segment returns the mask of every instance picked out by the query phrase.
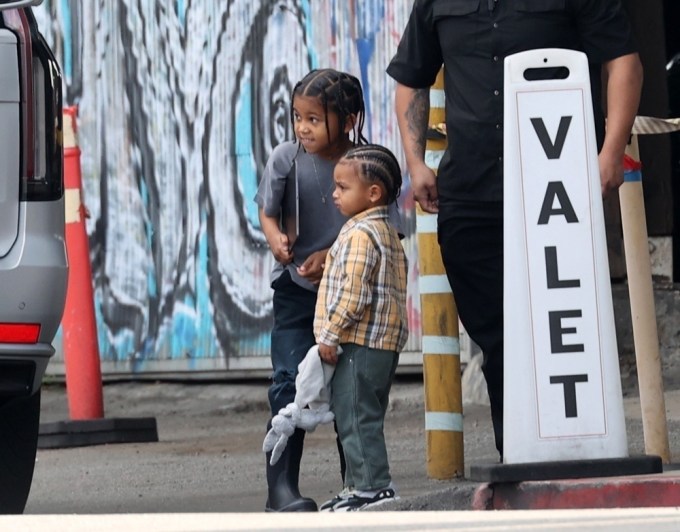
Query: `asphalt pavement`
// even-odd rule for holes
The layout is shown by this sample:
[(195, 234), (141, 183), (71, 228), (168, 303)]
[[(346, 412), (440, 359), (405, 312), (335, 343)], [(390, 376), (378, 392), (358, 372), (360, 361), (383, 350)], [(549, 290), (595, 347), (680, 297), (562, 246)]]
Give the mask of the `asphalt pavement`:
[[(85, 515), (191, 513), (262, 513), (266, 496), (262, 444), (267, 418), (266, 381), (239, 382), (125, 382), (104, 384), (104, 419), (130, 419), (153, 417), (157, 420), (159, 441), (143, 443), (120, 443), (58, 449), (39, 449), (32, 489), (25, 513), (29, 515), (72, 514)], [(401, 376), (395, 383), (386, 422), (386, 436), (393, 478), (401, 498), (382, 507), (384, 511), (434, 511), (471, 510), (483, 484), (463, 478), (440, 480), (429, 479), (426, 469), (423, 387), (421, 377)], [(307, 436), (300, 481), (302, 493), (320, 502), (332, 497), (341, 487), (332, 427), (323, 426)], [(497, 462), (487, 405), (468, 404), (464, 408), (465, 463), (467, 472), (471, 464)], [(66, 390), (62, 384), (51, 384), (44, 387), (41, 422), (45, 423), (69, 419)], [(645, 448), (639, 400), (632, 394), (624, 398), (629, 450), (632, 455), (644, 454)], [(673, 460), (680, 459), (680, 390), (668, 390), (666, 394), (667, 425)]]

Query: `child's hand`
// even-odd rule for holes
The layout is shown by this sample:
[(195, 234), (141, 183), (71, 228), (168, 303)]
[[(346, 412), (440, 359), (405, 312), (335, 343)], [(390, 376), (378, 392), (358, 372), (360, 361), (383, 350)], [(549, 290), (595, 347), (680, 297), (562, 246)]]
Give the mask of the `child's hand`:
[(327, 250), (322, 250), (312, 253), (306, 260), (297, 270), (298, 274), (302, 277), (305, 278), (314, 284), (319, 284), (323, 274)]
[(336, 365), (338, 360), (337, 350), (337, 346), (330, 346), (322, 343), (318, 343), (318, 349), (320, 358), (325, 362), (332, 365)]
[(280, 233), (277, 240), (270, 246), (273, 254), (277, 261), (283, 265), (287, 265), (293, 261), (294, 256), (289, 245), (289, 241), (287, 235)]

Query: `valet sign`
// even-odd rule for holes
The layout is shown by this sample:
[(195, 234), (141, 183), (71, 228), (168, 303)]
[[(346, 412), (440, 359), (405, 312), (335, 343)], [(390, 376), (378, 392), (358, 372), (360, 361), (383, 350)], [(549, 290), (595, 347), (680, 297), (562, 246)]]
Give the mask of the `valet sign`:
[[(504, 279), (505, 341), (504, 461), (508, 463), (624, 457), (627, 451), (601, 193), (587, 63), (583, 54), (562, 50), (537, 50), (506, 58), (504, 179), (505, 201), (504, 221), (505, 269)], [(566, 78), (528, 81), (524, 72), (549, 66), (565, 67), (569, 74)]]

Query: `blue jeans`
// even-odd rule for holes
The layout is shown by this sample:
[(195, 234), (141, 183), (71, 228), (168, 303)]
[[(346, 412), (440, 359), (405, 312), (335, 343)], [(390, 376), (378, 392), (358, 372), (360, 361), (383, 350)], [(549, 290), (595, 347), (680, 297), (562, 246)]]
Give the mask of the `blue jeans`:
[(269, 389), (268, 394), (272, 415), (276, 415), (281, 408), (294, 401), (296, 392), (295, 379), (298, 372), (298, 366), (305, 356), (307, 352), (315, 343), (315, 338), (313, 332), (313, 324), (317, 293), (301, 287), (292, 281), (290, 274), (286, 271), (273, 283), (274, 293), (273, 299), (274, 315), (274, 325), (271, 335), (271, 358), (273, 370), (272, 383)]

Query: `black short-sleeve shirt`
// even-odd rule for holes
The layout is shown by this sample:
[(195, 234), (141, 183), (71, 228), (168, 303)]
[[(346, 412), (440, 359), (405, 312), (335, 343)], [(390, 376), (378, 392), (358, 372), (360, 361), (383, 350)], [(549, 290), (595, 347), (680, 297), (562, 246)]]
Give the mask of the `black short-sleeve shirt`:
[(415, 88), (426, 88), (432, 85), (440, 68), (444, 64), (444, 75), (448, 148), (439, 167), (438, 186), (440, 205), (498, 203), (502, 201), (502, 175), (504, 59), (508, 55), (536, 48), (561, 48), (583, 51), (589, 58), (594, 111), (599, 144), (603, 136), (600, 71), (602, 63), (635, 51), (629, 23), (619, 0), (416, 0), (396, 54), (387, 68), (387, 73), (401, 84)]

